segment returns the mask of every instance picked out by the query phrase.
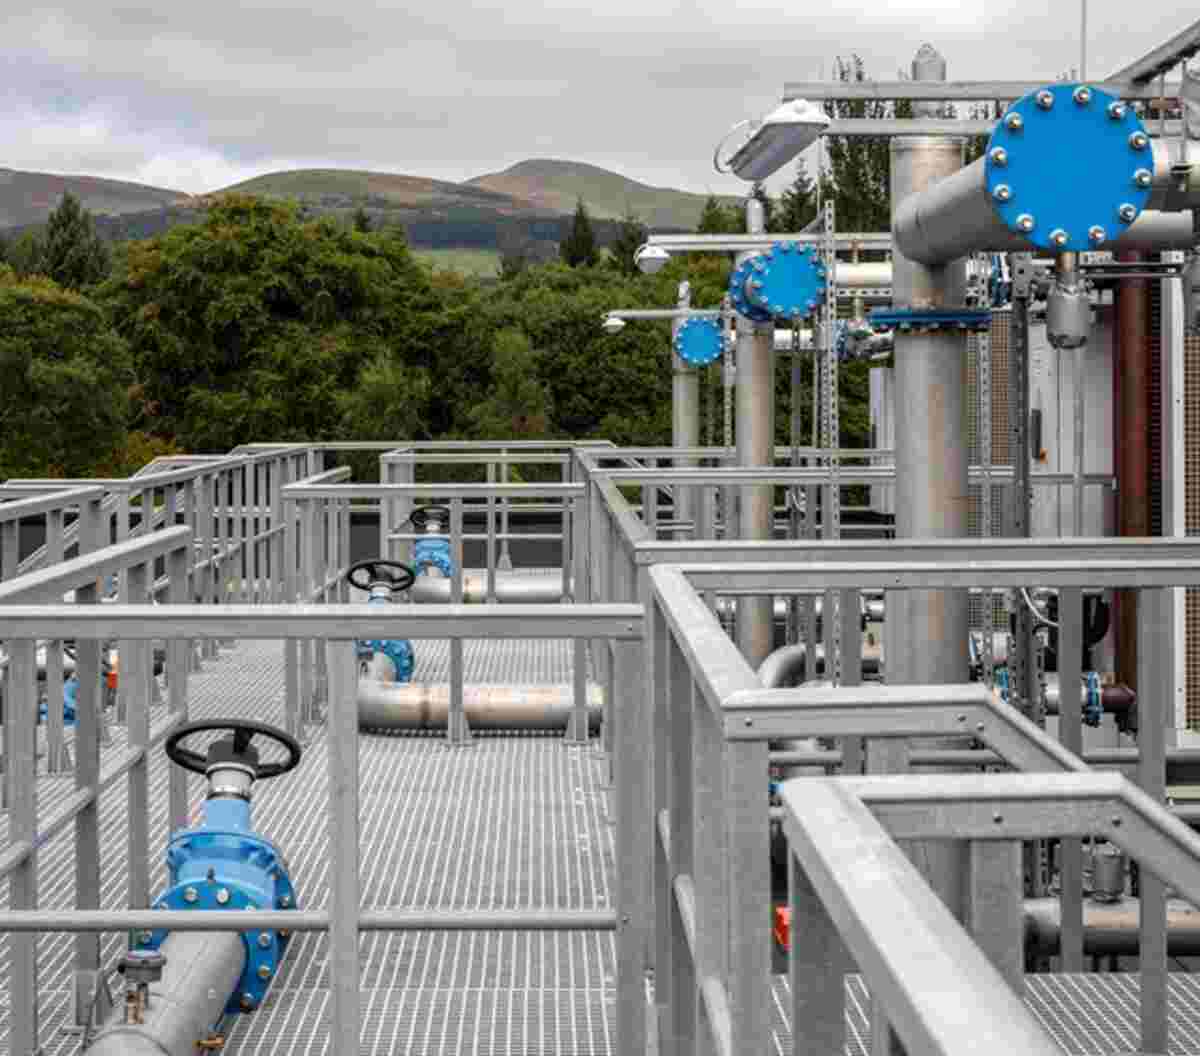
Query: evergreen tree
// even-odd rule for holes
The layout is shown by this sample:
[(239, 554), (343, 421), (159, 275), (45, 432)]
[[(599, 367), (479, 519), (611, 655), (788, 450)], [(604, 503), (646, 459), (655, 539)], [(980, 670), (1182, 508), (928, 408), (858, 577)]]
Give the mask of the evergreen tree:
[(737, 204), (723, 205), (715, 196), (711, 195), (707, 199), (701, 215), (697, 230), (702, 234), (730, 234), (743, 233), (745, 229), (744, 218), (744, 210)]
[(356, 210), (352, 219), (354, 230), (360, 233), (369, 233), (373, 227), (371, 219), (364, 208), (360, 205)]
[(638, 271), (634, 259), (634, 255), (639, 247), (647, 241), (648, 229), (629, 208), (619, 226), (617, 236), (611, 248), (613, 264), (622, 274), (635, 275)]
[(56, 210), (49, 217), (45, 231), (40, 271), (64, 287), (77, 290), (101, 281), (110, 271), (110, 257), (107, 249), (96, 234), (92, 217), (72, 194), (65, 192)]
[(478, 437), (485, 440), (543, 438), (547, 433), (551, 417), (551, 400), (546, 386), (540, 381), (536, 354), (528, 337), (520, 330), (510, 328), (498, 332), (493, 341), (492, 384), (488, 398), (476, 406), (471, 414), (472, 429)]
[(578, 200), (569, 237), (560, 247), (560, 253), (564, 262), (573, 268), (582, 266), (589, 267), (594, 266), (598, 259), (598, 248), (588, 212), (582, 196)]
[(808, 174), (803, 159), (798, 159), (796, 166), (796, 175), (794, 180), (782, 193), (776, 216), (777, 231), (788, 233), (798, 233), (817, 216), (815, 186)]

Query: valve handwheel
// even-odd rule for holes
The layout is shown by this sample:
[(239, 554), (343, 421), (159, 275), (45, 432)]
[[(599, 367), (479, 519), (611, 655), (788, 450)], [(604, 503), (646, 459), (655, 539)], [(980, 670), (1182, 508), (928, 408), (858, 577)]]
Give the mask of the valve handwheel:
[[(407, 591), (416, 580), (416, 572), (408, 565), (398, 562), (375, 559), (360, 562), (350, 567), (346, 573), (346, 579), (351, 586), (366, 591), (376, 584), (381, 583), (388, 585), (392, 590)], [(355, 576), (362, 571), (365, 576)]]
[[(247, 720), (202, 720), (186, 723), (171, 733), (165, 741), (164, 750), (170, 760), (184, 769), (205, 776), (211, 766), (233, 762), (253, 768), (255, 781), (276, 777), (295, 769), (301, 758), (301, 747), (297, 740), (283, 730), (264, 723)], [(233, 738), (213, 742), (206, 755), (182, 746), (180, 742), (195, 732), (228, 731), (233, 734)], [(283, 762), (260, 763), (257, 750), (250, 743), (257, 736), (265, 737), (283, 746), (289, 757)]]
[(425, 531), (430, 520), (437, 521), (442, 527), (442, 531), (448, 531), (451, 515), (449, 507), (435, 504), (417, 507), (413, 509), (408, 519), (418, 531)]

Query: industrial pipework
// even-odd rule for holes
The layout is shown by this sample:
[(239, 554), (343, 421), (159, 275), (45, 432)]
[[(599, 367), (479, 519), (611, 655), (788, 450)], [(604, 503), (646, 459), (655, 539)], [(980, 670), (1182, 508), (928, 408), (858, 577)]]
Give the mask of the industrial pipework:
[[(167, 847), (168, 887), (154, 900), (154, 907), (175, 910), (296, 909), (297, 898), (282, 851), (251, 828), (251, 790), (256, 781), (277, 777), (297, 767), (301, 757), (300, 745), (286, 732), (258, 722), (211, 720), (187, 723), (171, 733), (164, 746), (169, 760), (188, 771), (204, 775), (209, 783), (202, 822), (194, 828), (174, 832)], [(125, 997), (86, 1048), (90, 1056), (192, 1056), (201, 1042), (207, 1042), (223, 1014), (253, 1011), (261, 1005), (272, 979), (276, 976), (290, 937), (286, 933), (269, 929), (245, 932), (142, 932), (118, 965), (125, 982)], [(276, 741), (287, 753), (283, 762), (263, 762), (251, 741), (257, 736)], [(213, 731), (228, 731), (232, 736), (211, 741), (204, 754), (182, 746), (186, 737)]]
[(975, 252), (1048, 250), (1053, 253), (1148, 248), (1159, 250), (1192, 248), (1194, 241), (1190, 214), (1146, 212), (1154, 203), (1177, 210), (1192, 207), (1200, 198), (1197, 192), (1166, 194), (1155, 190), (1169, 179), (1171, 166), (1166, 151), (1152, 149), (1151, 139), (1134, 111), (1118, 98), (1092, 85), (1055, 83), (1013, 102), (992, 132), (985, 154), (971, 165), (898, 203), (892, 225), (896, 247), (906, 258), (933, 267)]

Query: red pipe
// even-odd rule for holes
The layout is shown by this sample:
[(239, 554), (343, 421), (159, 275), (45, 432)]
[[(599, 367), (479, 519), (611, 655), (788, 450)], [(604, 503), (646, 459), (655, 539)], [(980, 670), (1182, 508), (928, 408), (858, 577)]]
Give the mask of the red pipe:
[[(1149, 299), (1146, 281), (1141, 279), (1122, 279), (1119, 284), (1116, 299), (1116, 351), (1114, 405), (1116, 417), (1114, 452), (1117, 487), (1117, 535), (1127, 537), (1145, 537), (1150, 535), (1150, 443), (1151, 409), (1149, 342)], [(1119, 591), (1116, 596), (1116, 680), (1137, 691), (1137, 596), (1136, 591)], [(1139, 262), (1142, 258), (1140, 253), (1130, 252), (1118, 256), (1122, 262)]]

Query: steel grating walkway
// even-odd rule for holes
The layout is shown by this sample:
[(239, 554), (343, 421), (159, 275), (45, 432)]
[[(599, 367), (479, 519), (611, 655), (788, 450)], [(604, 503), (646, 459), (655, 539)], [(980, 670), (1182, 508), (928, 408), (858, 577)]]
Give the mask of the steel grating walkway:
[[(365, 736), (360, 743), (363, 905), (476, 909), (530, 907), (601, 909), (609, 906), (613, 846), (603, 785), (605, 766), (595, 751), (569, 747), (558, 737), (483, 736), (468, 750), (448, 750), (436, 736)], [(360, 1053), (455, 1056), (613, 1056), (613, 937), (609, 933), (367, 933), (360, 948), (363, 1023)], [(231, 1021), (225, 1053), (339, 1056), (351, 1047), (331, 1043), (326, 1030), (327, 974), (324, 936), (298, 933), (262, 1010)], [(1137, 1048), (1137, 976), (1030, 976), (1028, 1003), (1070, 1056), (1127, 1052)], [(304, 905), (319, 907), (327, 900), (325, 823), (326, 752), (323, 731), (315, 730), (299, 771), (257, 788), (256, 825), (284, 849)], [(255, 642), (228, 649), (191, 676), (191, 717), (248, 717), (282, 722), (282, 649), (278, 642)], [(469, 642), (465, 650), (468, 681), (570, 682), (570, 643)], [(77, 1053), (79, 1040), (61, 1032), (71, 1013), (69, 987), (73, 940), (64, 934), (40, 939), (42, 1036), (45, 1056)], [(102, 797), (104, 905), (115, 908), (125, 903), (125, 795), (120, 782)], [(1200, 985), (1189, 975), (1172, 977), (1172, 1054), (1200, 1054)], [(41, 906), (69, 907), (73, 891), (73, 849), (69, 830), (41, 848)], [(162, 887), (166, 830), (166, 760), (158, 748), (150, 757), (152, 888)], [(869, 1054), (869, 1001), (860, 980), (851, 978), (847, 987), (848, 1054)], [(445, 678), (446, 644), (417, 643), (419, 681)], [(775, 1050), (788, 1052), (787, 983), (780, 977), (774, 988)], [(38, 793), (44, 810), (71, 790), (72, 779), (42, 777)], [(124, 936), (106, 938), (103, 962), (113, 965)], [(0, 1004), (0, 1052), (6, 1052), (8, 1008)], [(193, 811), (199, 808), (203, 782), (191, 779)], [(0, 976), (8, 972), (7, 939), (0, 941)], [(114, 727), (114, 748), (123, 744), (122, 729)]]

